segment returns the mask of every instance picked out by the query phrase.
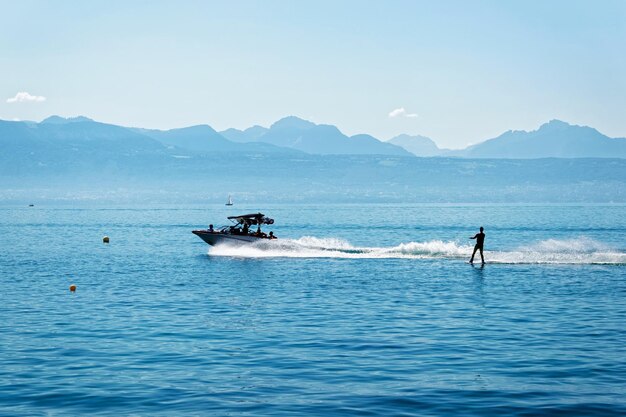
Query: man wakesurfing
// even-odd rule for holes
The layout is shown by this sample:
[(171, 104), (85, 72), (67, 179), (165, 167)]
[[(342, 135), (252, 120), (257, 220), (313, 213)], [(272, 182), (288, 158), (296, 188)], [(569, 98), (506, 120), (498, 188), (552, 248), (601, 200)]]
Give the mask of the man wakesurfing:
[(473, 265), (474, 256), (477, 250), (480, 250), (480, 254), (482, 262), (482, 264), (485, 264), (483, 253), (483, 247), (485, 236), (483, 232), (483, 228), (481, 225), (480, 230), (481, 231), (474, 236), (469, 238), (472, 239), (476, 239), (476, 243), (470, 260), (469, 263)]

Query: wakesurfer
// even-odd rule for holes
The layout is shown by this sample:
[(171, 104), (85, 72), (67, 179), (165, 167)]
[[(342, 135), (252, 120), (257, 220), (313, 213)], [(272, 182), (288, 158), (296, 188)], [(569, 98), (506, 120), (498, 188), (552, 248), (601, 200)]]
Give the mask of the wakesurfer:
[(485, 235), (483, 232), (483, 228), (481, 225), (480, 230), (481, 231), (474, 236), (469, 238), (470, 239), (476, 239), (476, 243), (470, 260), (469, 263), (472, 264), (477, 250), (479, 249), (482, 262), (482, 264), (485, 264), (483, 253), (483, 247), (484, 243)]

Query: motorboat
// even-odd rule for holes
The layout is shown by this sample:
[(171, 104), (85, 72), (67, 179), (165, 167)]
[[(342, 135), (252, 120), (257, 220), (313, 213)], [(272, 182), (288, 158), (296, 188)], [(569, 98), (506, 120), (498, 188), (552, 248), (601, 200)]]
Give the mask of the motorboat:
[[(193, 230), (192, 233), (198, 236), (208, 244), (212, 246), (223, 244), (238, 246), (252, 243), (260, 241), (276, 239), (272, 231), (268, 235), (261, 231), (261, 226), (274, 224), (274, 220), (260, 213), (248, 214), (228, 217), (232, 224), (214, 230), (211, 225), (208, 229), (198, 230)], [(256, 231), (251, 230), (252, 226), (257, 226)]]

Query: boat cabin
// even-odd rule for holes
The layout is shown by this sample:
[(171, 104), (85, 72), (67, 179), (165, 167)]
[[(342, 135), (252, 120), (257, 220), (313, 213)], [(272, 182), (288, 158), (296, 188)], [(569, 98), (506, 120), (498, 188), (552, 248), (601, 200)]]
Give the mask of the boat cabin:
[[(223, 233), (237, 234), (242, 235), (251, 235), (259, 237), (269, 237), (261, 231), (261, 225), (270, 225), (274, 223), (274, 220), (261, 213), (257, 213), (255, 214), (250, 214), (235, 216), (229, 216), (228, 219), (235, 223), (233, 226), (227, 226), (222, 229)], [(257, 232), (250, 232), (250, 226), (257, 226)]]

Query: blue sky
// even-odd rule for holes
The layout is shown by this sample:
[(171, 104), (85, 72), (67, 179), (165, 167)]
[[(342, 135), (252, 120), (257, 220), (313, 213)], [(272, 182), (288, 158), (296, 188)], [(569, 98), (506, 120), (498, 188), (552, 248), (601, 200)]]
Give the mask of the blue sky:
[(219, 130), (231, 127), (243, 128), (256, 124), (267, 126), (285, 115), (295, 115), (320, 123), (334, 124), (347, 134), (368, 133), (385, 140), (400, 133), (427, 135), (441, 146), (458, 148), (496, 136), (508, 129), (530, 130), (553, 118), (594, 127), (609, 136), (626, 138), (626, 1), (368, 1), (202, 1), (168, 2), (146, 1), (0, 1), (0, 119), (39, 120), (54, 113), (66, 116), (85, 115), (101, 121), (132, 126), (167, 128), (206, 123)]

